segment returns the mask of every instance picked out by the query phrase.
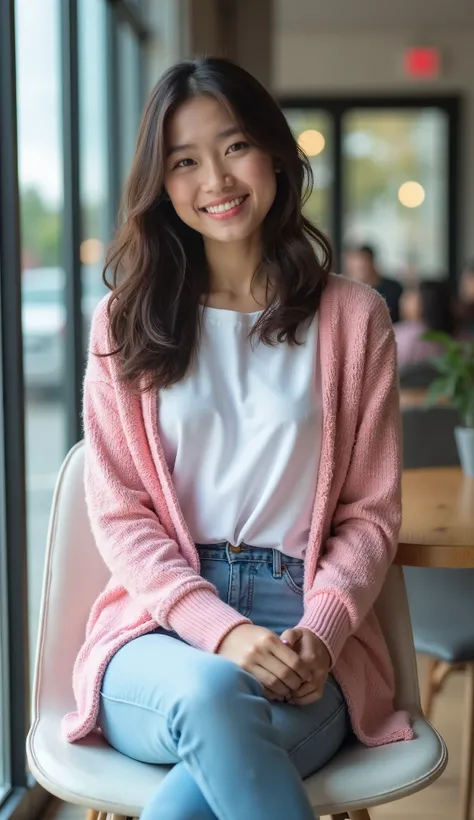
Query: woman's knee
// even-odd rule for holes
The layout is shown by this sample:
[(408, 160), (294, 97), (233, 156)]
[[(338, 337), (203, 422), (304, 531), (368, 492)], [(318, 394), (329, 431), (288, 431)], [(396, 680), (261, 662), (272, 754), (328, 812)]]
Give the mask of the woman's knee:
[(181, 696), (188, 708), (198, 711), (218, 708), (220, 703), (228, 708), (230, 703), (242, 695), (262, 696), (262, 687), (253, 676), (231, 661), (212, 654), (204, 654), (201, 661), (193, 671), (181, 692)]

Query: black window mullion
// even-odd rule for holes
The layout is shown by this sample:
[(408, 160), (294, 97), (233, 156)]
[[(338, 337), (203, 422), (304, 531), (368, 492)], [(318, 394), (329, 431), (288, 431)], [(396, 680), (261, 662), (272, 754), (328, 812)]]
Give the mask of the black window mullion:
[(118, 24), (115, 3), (109, 2), (107, 6), (107, 21), (106, 25), (107, 39), (107, 124), (108, 144), (109, 148), (108, 155), (108, 180), (109, 190), (108, 205), (109, 209), (108, 224), (108, 232), (113, 235), (115, 228), (121, 193), (121, 154), (119, 80), (118, 53)]
[(82, 385), (84, 366), (81, 265), (80, 256), (80, 247), (82, 236), (81, 223), (79, 120), (78, 18), (77, 0), (60, 3), (61, 15), (61, 48), (64, 182), (63, 241), (63, 260), (66, 282), (66, 361), (65, 376), (67, 419), (67, 443), (69, 448), (82, 437), (81, 413)]
[(3, 148), (0, 154), (0, 253), (2, 385), (3, 449), (4, 498), (7, 582), (8, 642), (8, 665), (10, 700), (10, 763), (11, 779), (14, 789), (26, 789), (28, 784), (25, 748), (25, 740), (29, 722), (29, 672), (28, 649), (26, 499), (25, 476), (24, 397), (22, 334), (21, 253), (18, 173), (14, 2), (0, 3), (0, 127)]

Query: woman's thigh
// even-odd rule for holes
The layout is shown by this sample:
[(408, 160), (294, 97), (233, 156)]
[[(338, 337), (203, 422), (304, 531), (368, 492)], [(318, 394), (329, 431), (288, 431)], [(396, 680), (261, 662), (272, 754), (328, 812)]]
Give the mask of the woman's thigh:
[(193, 648), (177, 637), (160, 630), (135, 639), (123, 646), (112, 658), (107, 668), (102, 682), (98, 724), (110, 745), (128, 756), (143, 762), (156, 763), (174, 763), (178, 761), (176, 746), (171, 733), (169, 720), (177, 703), (191, 695), (196, 699), (202, 691), (206, 680), (218, 677), (219, 665), (230, 663), (218, 656)]
[[(228, 704), (231, 709), (232, 691), (232, 675), (227, 674), (231, 662), (214, 655), (192, 647), (179, 639), (162, 633), (152, 633), (129, 642), (117, 652), (109, 664), (103, 680), (98, 723), (107, 741), (121, 753), (143, 762), (162, 764), (178, 762), (179, 758), (169, 721), (178, 702), (200, 699), (204, 715), (207, 708), (212, 709), (215, 685), (219, 678), (229, 687)], [(271, 721), (277, 730), (280, 745), (287, 750), (301, 776), (305, 777), (322, 767), (337, 751), (348, 732), (347, 710), (339, 687), (331, 678), (326, 685), (323, 696), (318, 702), (304, 707), (274, 702), (270, 703)], [(254, 692), (263, 696), (263, 688), (255, 681)]]

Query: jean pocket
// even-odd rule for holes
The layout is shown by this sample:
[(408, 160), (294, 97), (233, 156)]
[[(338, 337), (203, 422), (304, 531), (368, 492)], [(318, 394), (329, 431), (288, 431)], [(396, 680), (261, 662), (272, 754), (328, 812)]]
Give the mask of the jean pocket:
[(282, 568), (283, 577), (291, 590), (296, 593), (302, 596), (304, 591), (304, 566), (302, 562), (301, 564), (296, 564), (284, 565)]

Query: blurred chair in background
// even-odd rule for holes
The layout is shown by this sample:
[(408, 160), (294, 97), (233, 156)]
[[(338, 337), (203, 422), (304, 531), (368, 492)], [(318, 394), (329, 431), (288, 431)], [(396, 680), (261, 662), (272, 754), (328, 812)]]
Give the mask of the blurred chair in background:
[[(473, 786), (474, 732), (474, 570), (436, 569), (405, 567), (404, 571), (416, 651), (430, 657), (429, 673), (423, 700), (424, 715), (429, 719), (435, 697), (440, 691), (449, 673), (464, 668), (466, 677), (465, 688), (466, 705), (465, 709), (464, 748), (461, 775), (461, 820), (469, 820)], [(454, 436), (454, 428), (459, 422), (457, 412), (448, 407), (435, 407), (428, 409), (413, 407), (402, 411), (404, 469), (415, 468), (458, 466), (459, 462)]]

